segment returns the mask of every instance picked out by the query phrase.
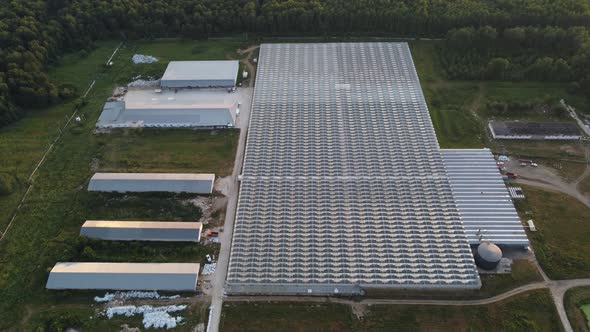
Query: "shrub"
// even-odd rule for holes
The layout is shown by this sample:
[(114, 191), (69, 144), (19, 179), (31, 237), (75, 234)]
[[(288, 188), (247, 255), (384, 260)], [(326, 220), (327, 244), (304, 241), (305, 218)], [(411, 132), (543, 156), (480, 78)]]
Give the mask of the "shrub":
[(15, 187), (15, 183), (14, 178), (12, 175), (5, 173), (0, 173), (0, 196), (12, 194), (10, 193), (14, 192)]

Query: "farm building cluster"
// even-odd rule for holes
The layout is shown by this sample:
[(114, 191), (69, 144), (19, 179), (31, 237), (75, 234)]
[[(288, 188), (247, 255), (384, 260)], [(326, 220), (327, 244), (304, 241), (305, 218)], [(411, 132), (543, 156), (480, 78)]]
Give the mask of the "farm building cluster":
[[(439, 146), (407, 43), (310, 43), (306, 44), (265, 44), (261, 46), (255, 91), (244, 155), (225, 291), (229, 295), (258, 294), (282, 295), (286, 294), (305, 295), (363, 294), (370, 289), (480, 289), (480, 269), (492, 270), (502, 261), (502, 248), (527, 249), (529, 242), (497, 164), (490, 150), (443, 150)], [(99, 128), (145, 126), (168, 127), (232, 127), (240, 104), (232, 92), (237, 72), (235, 64), (216, 62), (209, 67), (198, 64), (171, 63), (156, 89), (129, 90), (118, 100), (108, 102), (98, 124)], [(68, 262), (57, 264), (51, 273), (47, 288), (66, 288), (74, 274), (80, 278), (73, 286), (84, 284), (88, 288), (161, 290), (194, 289), (193, 276), (198, 275), (199, 265), (128, 265)], [(211, 194), (215, 178), (214, 174), (153, 174), (97, 173), (90, 179), (89, 191), (124, 192), (166, 191)], [(81, 234), (105, 240), (199, 241), (202, 226), (198, 223), (89, 221), (82, 226)], [(145, 281), (130, 286), (124, 280), (145, 276)], [(100, 280), (102, 274), (113, 277), (111, 282)], [(153, 276), (159, 268), (161, 283)]]
[[(157, 86), (150, 85), (116, 89), (114, 95), (105, 105), (96, 128), (159, 127), (224, 128), (233, 127), (239, 111), (239, 94), (234, 93), (239, 66), (238, 61), (174, 61), (169, 63), (165, 73)], [(46, 287), (50, 289), (86, 289), (194, 291), (197, 285), (200, 263), (170, 263), (58, 262), (51, 270)], [(185, 193), (209, 196), (212, 192), (215, 180), (215, 174), (139, 173), (94, 173), (89, 182), (87, 191), (113, 193), (143, 193), (150, 192)], [(203, 225), (199, 222), (88, 220), (80, 228), (80, 236), (107, 241), (154, 241), (177, 242), (200, 242)], [(158, 61), (154, 58), (139, 60), (134, 57), (134, 61)]]
[(265, 44), (261, 46), (255, 91), (241, 179), (240, 196), (236, 216), (226, 288), (228, 295), (259, 294), (333, 295), (338, 294), (363, 294), (370, 289), (479, 289), (481, 285), (477, 264), (484, 269), (493, 269), (502, 257), (501, 247), (524, 249), (530, 244), (490, 150), (440, 150), (407, 43), (310, 43), (306, 44)]
[(234, 93), (240, 63), (236, 60), (226, 61), (174, 61), (170, 62), (163, 76), (155, 86), (129, 87), (116, 89), (114, 94), (105, 104), (96, 126), (100, 129), (137, 127), (176, 128), (182, 127), (191, 128), (230, 128), (234, 126), (236, 118), (239, 114), (239, 94)]
[[(153, 290), (192, 291), (196, 290), (200, 264), (196, 263), (139, 263), (127, 262), (123, 263), (103, 262), (57, 262), (50, 272), (46, 288), (51, 289), (96, 289), (119, 290)], [(89, 180), (88, 191), (124, 193), (137, 192), (161, 192), (207, 194), (212, 194), (215, 178), (215, 174), (131, 173), (97, 173)], [(80, 235), (90, 238), (111, 241), (155, 241), (178, 242), (200, 242), (203, 223), (197, 222), (148, 221), (88, 220), (81, 226)]]

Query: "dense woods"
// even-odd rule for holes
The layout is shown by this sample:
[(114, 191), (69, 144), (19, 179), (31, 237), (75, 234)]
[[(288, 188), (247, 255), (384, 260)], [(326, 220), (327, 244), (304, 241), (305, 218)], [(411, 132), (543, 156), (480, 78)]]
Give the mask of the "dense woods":
[[(590, 24), (590, 3), (586, 0), (395, 0), (154, 0), (114, 1), (110, 0), (2, 0), (0, 8), (0, 126), (13, 121), (21, 115), (24, 109), (40, 108), (76, 95), (72, 88), (51, 81), (45, 73), (47, 66), (56, 60), (58, 56), (68, 51), (90, 48), (93, 41), (102, 38), (134, 38), (173, 37), (205, 38), (213, 34), (240, 32), (281, 35), (322, 34), (358, 34), (436, 37), (443, 37), (450, 29), (471, 26), (476, 28), (487, 25), (500, 30), (516, 26), (554, 26), (564, 30), (574, 26), (588, 28)], [(558, 68), (569, 66), (568, 76), (580, 76), (572, 55), (564, 56), (559, 53), (552, 57), (551, 66)], [(496, 59), (491, 65), (491, 71), (500, 71), (507, 63)], [(547, 66), (550, 60), (541, 58), (538, 67)], [(545, 72), (541, 70), (535, 75), (544, 76)], [(564, 74), (560, 81), (571, 78)]]
[(514, 27), (501, 30), (488, 26), (484, 26), (476, 29), (472, 27), (454, 29), (449, 32), (444, 45), (441, 50), (443, 66), (451, 78), (465, 79), (522, 80), (557, 81), (564, 82), (576, 81), (571, 85), (573, 89), (590, 94), (590, 35), (587, 28), (583, 27), (564, 28), (551, 26), (541, 28), (535, 27)]

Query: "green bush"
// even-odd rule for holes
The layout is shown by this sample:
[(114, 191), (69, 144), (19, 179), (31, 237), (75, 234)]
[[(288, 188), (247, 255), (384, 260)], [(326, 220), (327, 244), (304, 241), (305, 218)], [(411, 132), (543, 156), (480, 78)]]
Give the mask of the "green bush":
[(49, 312), (41, 314), (39, 318), (34, 325), (34, 330), (37, 331), (58, 332), (65, 331), (70, 328), (77, 329), (83, 328), (87, 325), (83, 317), (79, 314), (67, 312), (60, 310), (56, 312)]
[(9, 174), (5, 173), (0, 173), (0, 196), (7, 195), (11, 194), (15, 189), (15, 181), (13, 176)]

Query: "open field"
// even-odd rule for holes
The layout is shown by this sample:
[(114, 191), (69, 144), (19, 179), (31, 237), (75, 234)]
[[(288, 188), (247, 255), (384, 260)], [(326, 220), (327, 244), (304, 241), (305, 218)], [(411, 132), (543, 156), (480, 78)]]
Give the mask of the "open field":
[[(163, 209), (148, 210), (141, 215), (135, 214), (145, 206), (133, 203), (108, 211), (97, 196), (86, 191), (87, 182), (97, 164), (107, 167), (112, 171), (141, 170), (135, 165), (129, 165), (131, 158), (156, 159), (144, 169), (159, 171), (188, 171), (187, 164), (195, 162), (193, 173), (201, 169), (221, 172), (230, 169), (238, 133), (234, 131), (209, 137), (195, 131), (193, 136), (178, 142), (178, 148), (172, 149), (171, 142), (180, 136), (172, 131), (153, 134), (149, 131), (114, 134), (114, 143), (109, 142), (108, 136), (93, 134), (94, 126), (104, 103), (115, 85), (129, 82), (132, 77), (157, 73), (165, 67), (162, 63), (153, 66), (132, 64), (130, 58), (136, 52), (163, 58), (201, 59), (224, 58), (234, 55), (239, 42), (225, 41), (218, 42), (195, 42), (175, 41), (140, 43), (121, 48), (113, 60), (113, 66), (109, 68), (102, 66), (119, 42), (100, 43), (97, 49), (87, 55), (75, 54), (64, 57), (59, 65), (50, 71), (50, 78), (76, 86), (82, 93), (94, 78), (96, 83), (79, 112), (86, 119), (80, 124), (71, 123), (36, 175), (26, 202), (0, 247), (0, 330), (14, 327), (24, 313), (23, 308), (32, 302), (36, 306), (46, 306), (60, 301), (53, 293), (43, 290), (48, 270), (55, 262), (80, 257), (81, 253), (76, 243), (80, 225), (89, 217), (105, 218), (119, 216), (124, 219), (155, 219), (175, 216), (190, 221), (189, 214), (196, 215), (191, 209), (184, 210), (165, 198), (155, 198), (148, 202), (153, 206), (164, 206)], [(25, 181), (51, 140), (58, 134), (59, 128), (74, 110), (74, 102), (54, 106), (47, 110), (39, 110), (20, 121), (0, 130), (1, 171), (15, 172), (22, 184), (20, 192), (0, 198), (0, 225), (3, 230), (14, 210), (25, 186)], [(168, 247), (149, 252), (139, 248), (127, 258), (167, 260), (165, 256), (180, 257)], [(204, 251), (188, 249), (184, 259), (194, 259), (204, 255)], [(94, 254), (105, 260), (116, 253), (98, 248)], [(202, 151), (214, 147), (213, 156), (208, 159), (202, 157)], [(220, 144), (213, 144), (212, 137), (221, 137)], [(212, 253), (217, 248), (207, 248)]]
[[(349, 306), (338, 304), (257, 302), (253, 303), (235, 303), (229, 302), (224, 305), (221, 327), (221, 331), (257, 331), (266, 330), (271, 326), (273, 331), (560, 331), (561, 327), (549, 293), (545, 291), (537, 291), (515, 297), (505, 301), (483, 306), (426, 306), (404, 305), (376, 305), (356, 309), (354, 314)], [(356, 316), (360, 311), (363, 315), (360, 319)]]
[[(517, 208), (521, 214), (522, 218), (533, 218), (538, 232), (530, 232), (529, 237), (532, 242), (537, 257), (541, 265), (551, 279), (560, 279), (590, 277), (590, 243), (588, 239), (590, 235), (590, 216), (588, 208), (574, 198), (563, 194), (544, 190), (529, 186), (523, 186), (527, 200), (517, 202)], [(527, 211), (533, 211), (533, 216), (523, 214)]]
[[(568, 317), (574, 331), (590, 331), (590, 287), (577, 287), (579, 288), (574, 288), (567, 291), (564, 298), (564, 302)], [(582, 305), (586, 310), (586, 315), (583, 314)]]

